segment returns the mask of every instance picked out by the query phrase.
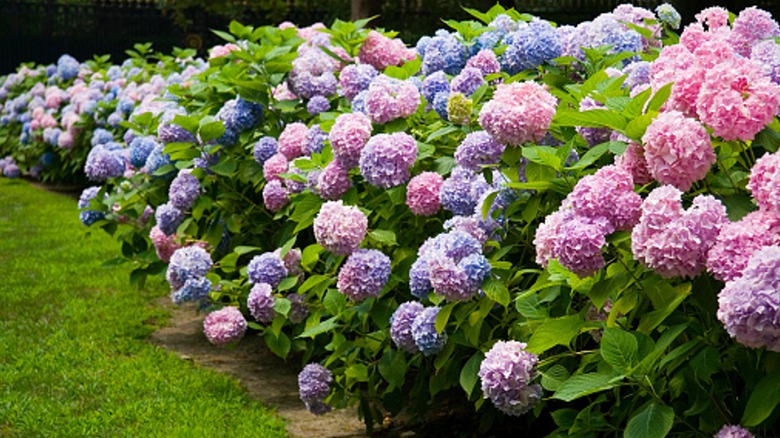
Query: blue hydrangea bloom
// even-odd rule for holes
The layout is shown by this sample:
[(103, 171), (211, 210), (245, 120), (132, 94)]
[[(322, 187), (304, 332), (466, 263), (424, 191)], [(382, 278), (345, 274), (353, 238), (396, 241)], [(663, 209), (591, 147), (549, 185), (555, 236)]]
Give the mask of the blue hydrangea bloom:
[(122, 176), (125, 168), (123, 159), (118, 152), (109, 150), (106, 145), (98, 145), (90, 150), (86, 160), (84, 170), (86, 175), (90, 180), (97, 181), (104, 181), (109, 178)]
[(443, 207), (454, 214), (459, 215), (468, 216), (474, 213), (478, 198), (474, 198), (472, 186), (477, 182), (477, 177), (475, 173), (463, 167), (457, 166), (452, 171), (450, 177), (445, 180), (441, 188), (441, 202)]
[[(166, 275), (167, 280), (174, 290), (183, 287), (188, 279), (192, 279), (205, 277), (210, 270), (213, 264), (210, 254), (204, 249), (199, 246), (188, 246), (175, 250), (169, 261), (168, 269)], [(204, 286), (201, 283), (201, 292)]]
[(444, 120), (449, 120), (449, 115), (447, 110), (447, 106), (449, 101), (450, 93), (446, 91), (443, 91), (436, 94), (433, 101), (433, 108), (438, 115)]
[(262, 166), (265, 162), (267, 160), (277, 153), (278, 147), (278, 143), (276, 139), (270, 136), (264, 136), (258, 140), (254, 146), (253, 151), (253, 155), (255, 160), (258, 164)]
[(366, 107), (366, 103), (368, 95), (368, 90), (364, 90), (357, 94), (353, 100), (351, 105), (351, 109), (354, 114), (359, 112), (367, 115), (368, 113)]
[(149, 156), (154, 149), (159, 146), (161, 147), (154, 137), (150, 136), (145, 137), (136, 137), (132, 139), (129, 144), (129, 161), (132, 166), (138, 169), (142, 168), (146, 163)]
[(79, 70), (79, 62), (74, 58), (68, 54), (64, 54), (58, 59), (57, 64), (57, 72), (62, 79), (67, 81), (74, 78), (78, 76)]
[(481, 285), (491, 274), (491, 266), (487, 258), (480, 254), (472, 254), (462, 259), (457, 265), (465, 272), (469, 282), (470, 289), (475, 292), (479, 289)]
[(427, 76), (422, 82), (422, 86), (421, 91), (427, 102), (432, 103), (434, 100), (436, 95), (441, 92), (445, 92), (449, 93), (450, 89), (450, 85), (447, 79), (446, 74), (442, 71), (438, 71)]
[(162, 232), (167, 236), (169, 236), (175, 233), (178, 227), (184, 221), (184, 214), (178, 209), (170, 203), (166, 203), (157, 207), (155, 214), (157, 225)]
[(169, 191), (169, 201), (172, 205), (180, 210), (188, 210), (194, 203), (200, 193), (200, 183), (197, 177), (193, 175), (189, 169), (182, 169), (170, 184)]
[(324, 399), (328, 396), (333, 378), (332, 374), (328, 369), (317, 363), (310, 363), (305, 366), (298, 376), (299, 394), (300, 398), (305, 404), (308, 410), (318, 416), (330, 411), (331, 407), (324, 403)]
[(457, 74), (465, 66), (466, 60), (466, 49), (454, 34), (443, 30), (439, 30), (434, 37), (427, 41), (421, 54), (423, 61), (422, 72), (427, 75), (439, 71), (443, 71), (448, 74), (453, 75)]
[(127, 98), (123, 98), (119, 100), (117, 106), (117, 110), (127, 116), (131, 114), (135, 108), (135, 102), (131, 99)]
[(309, 130), (306, 136), (306, 144), (304, 147), (304, 153), (308, 155), (320, 153), (324, 147), (324, 143), (327, 138), (328, 140), (328, 134), (320, 128), (320, 124), (314, 124)]
[(182, 287), (172, 292), (171, 298), (174, 303), (179, 304), (190, 301), (197, 301), (207, 297), (212, 288), (212, 284), (211, 281), (204, 277), (192, 277), (186, 279)]
[(536, 19), (521, 27), (517, 31), (507, 34), (503, 41), (507, 46), (500, 61), (502, 67), (510, 76), (527, 69), (534, 69), (542, 64), (560, 56), (562, 52), (561, 39), (555, 28), (548, 21)]
[(413, 301), (409, 301), (399, 305), (393, 314), (390, 319), (390, 332), (391, 338), (399, 349), (412, 353), (417, 353), (419, 350), (415, 342), (411, 332), (411, 327), (414, 320), (424, 309), (421, 303)]
[(428, 269), (428, 262), (426, 257), (419, 257), (412, 265), (409, 272), (409, 284), (412, 295), (419, 299), (426, 299), (428, 295), (433, 289), (429, 276)]
[(253, 258), (248, 265), (248, 276), (249, 282), (253, 284), (260, 283), (265, 283), (274, 288), (288, 275), (288, 271), (284, 264), (283, 260), (276, 254), (272, 252), (266, 252)]
[(263, 106), (256, 103), (247, 101), (239, 97), (227, 101), (217, 113), (216, 118), (224, 123), (226, 131), (222, 138), (217, 141), (221, 144), (229, 144), (234, 143), (239, 133), (254, 127), (258, 123), (262, 121), (262, 116)]
[(101, 128), (96, 128), (93, 132), (91, 140), (91, 144), (93, 147), (100, 144), (104, 144), (110, 142), (114, 140), (113, 134), (109, 131), (105, 129)]
[(88, 209), (89, 206), (92, 199), (96, 198), (100, 188), (99, 186), (93, 186), (83, 190), (78, 202), (78, 207), (80, 210), (79, 216), (81, 221), (84, 225), (89, 226), (105, 217), (105, 213), (99, 211)]
[(148, 174), (153, 175), (155, 171), (162, 167), (166, 165), (171, 164), (170, 155), (163, 153), (163, 146), (158, 144), (149, 154), (145, 163), (146, 169)]
[(415, 318), (411, 326), (411, 330), (412, 336), (419, 350), (426, 356), (437, 353), (444, 347), (447, 341), (447, 337), (445, 333), (438, 333), (435, 328), (435, 323), (436, 317), (440, 309), (439, 307), (428, 307), (419, 313)]

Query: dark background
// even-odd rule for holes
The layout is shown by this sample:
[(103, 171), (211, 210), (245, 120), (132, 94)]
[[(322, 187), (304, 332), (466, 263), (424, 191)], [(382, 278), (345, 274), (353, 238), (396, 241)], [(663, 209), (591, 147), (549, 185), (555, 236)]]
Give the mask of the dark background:
[[(287, 19), (303, 27), (319, 21), (329, 25), (335, 18), (350, 19), (350, 0), (276, 0), (272, 1), (244, 0), (209, 1), (210, 9), (198, 6), (198, 1), (190, 0), (186, 4), (181, 0), (177, 9), (161, 7), (158, 0), (0, 0), (0, 74), (12, 73), (21, 62), (54, 63), (62, 53), (68, 53), (81, 61), (91, 59), (93, 55), (111, 54), (111, 61), (119, 63), (126, 58), (124, 51), (135, 43), (152, 42), (154, 49), (167, 53), (174, 47), (196, 47), (205, 55), (205, 50), (221, 41), (209, 29), (225, 30), (231, 18), (250, 25), (276, 24)], [(439, 19), (469, 19), (461, 6), (484, 10), (495, 4), (496, 0), (368, 0), (372, 11), (381, 15), (371, 26), (399, 31), (406, 44), (413, 45), (421, 35), (432, 34), (437, 28), (446, 27)], [(506, 7), (514, 6), (519, 12), (527, 12), (561, 24), (574, 24), (590, 19), (623, 3), (654, 9), (663, 0), (499, 0)], [(772, 0), (745, 0), (714, 1), (678, 0), (671, 2), (683, 16), (683, 24), (692, 21), (695, 13), (708, 6), (720, 5), (736, 13), (753, 4), (780, 17), (780, 3)], [(262, 4), (271, 5), (264, 11)]]

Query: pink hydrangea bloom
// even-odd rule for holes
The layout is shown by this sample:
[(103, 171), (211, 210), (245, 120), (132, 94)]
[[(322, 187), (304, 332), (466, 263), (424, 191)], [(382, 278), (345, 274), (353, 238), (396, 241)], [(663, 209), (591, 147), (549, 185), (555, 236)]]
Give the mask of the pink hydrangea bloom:
[(625, 152), (621, 155), (615, 157), (614, 164), (618, 167), (624, 169), (630, 173), (633, 179), (634, 184), (643, 185), (647, 184), (653, 181), (651, 174), (650, 174), (642, 145), (633, 141), (629, 141)]
[(232, 342), (240, 340), (243, 336), (247, 328), (247, 324), (241, 312), (236, 307), (226, 307), (208, 314), (204, 321), (204, 333), (209, 341), (213, 344), (219, 346), (226, 345)]
[(263, 190), (263, 199), (265, 207), (272, 212), (276, 212), (289, 203), (290, 199), (289, 197), (290, 193), (282, 184), (281, 180), (275, 179), (276, 180), (268, 181)]
[(368, 222), (366, 216), (355, 206), (345, 206), (341, 200), (325, 202), (314, 220), (313, 226), (316, 240), (321, 246), (337, 255), (348, 255), (357, 249), (366, 235)]
[(410, 81), (403, 81), (380, 74), (371, 83), (369, 87), (365, 105), (369, 116), (372, 121), (379, 124), (383, 124), (396, 119), (408, 117), (416, 111), (420, 103), (420, 95), (416, 86)]
[(679, 111), (668, 111), (658, 115), (648, 127), (642, 139), (645, 146), (644, 154), (650, 174), (658, 181), (664, 184), (670, 184), (686, 192), (693, 183), (705, 177), (716, 158), (712, 146), (710, 136), (704, 127), (694, 119), (688, 118)]
[(594, 174), (582, 177), (567, 198), (570, 202), (575, 214), (581, 216), (594, 219), (604, 218), (613, 230), (629, 230), (639, 221), (640, 209), (642, 202), (641, 197), (633, 191), (634, 185), (631, 175), (625, 170), (614, 165), (610, 165), (601, 168)]
[(766, 154), (759, 158), (751, 170), (747, 189), (751, 191), (754, 198), (761, 209), (776, 214), (780, 214), (780, 153)]
[(358, 57), (362, 63), (371, 65), (378, 70), (383, 70), (389, 66), (398, 66), (407, 61), (415, 59), (416, 55), (415, 50), (407, 49), (402, 40), (397, 38), (393, 39), (389, 38), (374, 30), (371, 30), (360, 48)]
[(362, 113), (346, 113), (338, 116), (328, 135), (332, 146), (334, 157), (347, 169), (357, 166), (360, 158), (360, 153), (368, 140), (371, 136), (372, 129), (371, 120)]
[(675, 109), (691, 116), (695, 115), (695, 102), (697, 98), (704, 73), (696, 64), (696, 57), (681, 44), (664, 47), (657, 59), (651, 64), (650, 77), (651, 88), (656, 91), (669, 83), (673, 83), (671, 95), (663, 107), (667, 109)]
[(558, 234), (553, 253), (562, 265), (582, 278), (592, 275), (604, 267), (605, 263), (602, 252), (602, 247), (606, 245), (605, 236), (613, 230), (605, 218), (589, 218), (582, 216), (572, 215), (570, 219), (562, 222), (558, 230)]
[(741, 11), (732, 24), (731, 42), (736, 51), (742, 56), (749, 57), (752, 47), (757, 43), (764, 40), (775, 37), (780, 36), (780, 27), (769, 12), (759, 9), (754, 6), (745, 9)]
[(700, 195), (695, 198), (691, 207), (687, 211), (682, 208), (681, 191), (670, 185), (665, 185), (653, 190), (645, 200), (642, 206), (642, 213), (639, 224), (632, 230), (632, 251), (635, 259), (665, 278), (678, 276), (694, 278), (705, 268), (707, 255), (723, 225), (727, 223), (725, 207), (711, 195)]
[(236, 44), (228, 43), (227, 44), (214, 46), (209, 52), (209, 59), (217, 58), (227, 56), (230, 52), (235, 50), (239, 50), (239, 48)]
[(780, 246), (767, 246), (755, 252), (750, 258), (742, 276), (727, 283), (718, 296), (718, 307), (717, 317), (724, 325), (728, 333), (740, 343), (752, 348), (765, 348), (769, 351), (780, 352), (780, 293)]
[(740, 277), (751, 255), (760, 248), (771, 245), (780, 244), (780, 217), (773, 214), (761, 211), (753, 211), (738, 221), (724, 225), (717, 237), (715, 243), (708, 253), (707, 264), (707, 270), (717, 279), (725, 282)]
[(502, 70), (494, 51), (486, 49), (482, 49), (469, 59), (466, 64), (466, 68), (471, 67), (476, 68), (481, 71), (483, 76), (498, 73)]
[(780, 87), (769, 78), (763, 75), (760, 64), (745, 58), (735, 58), (730, 62), (722, 62), (707, 70), (696, 104), (697, 113), (701, 121), (713, 130), (713, 134), (727, 140), (750, 140), (770, 122), (778, 111), (780, 103)]
[(547, 216), (544, 221), (538, 227), (533, 242), (536, 249), (536, 262), (541, 266), (546, 267), (551, 259), (556, 258), (556, 247), (561, 226), (566, 221), (573, 216), (572, 210), (562, 205), (560, 209)]
[(704, 9), (695, 15), (695, 19), (702, 24), (706, 24), (710, 30), (711, 30), (728, 25), (729, 13), (727, 9), (718, 6), (715, 6)]
[(339, 200), (352, 186), (348, 171), (342, 165), (339, 160), (333, 160), (318, 174), (316, 189), (319, 195), (323, 198), (329, 200)]
[(435, 172), (424, 172), (410, 179), (407, 189), (407, 193), (406, 204), (414, 214), (424, 216), (429, 216), (434, 214), (438, 211), (441, 204), (439, 195), (443, 180), (442, 176)]
[(290, 90), (288, 85), (286, 81), (273, 88), (272, 93), (274, 99), (278, 101), (293, 100), (298, 97)]
[(479, 122), (483, 129), (489, 132), (497, 142), (513, 146), (518, 146), (526, 142), (539, 140), (546, 134), (556, 110), (557, 99), (540, 85), (534, 82), (527, 81), (508, 84), (499, 84), (494, 94), (493, 99), (485, 104), (479, 114)]
[(284, 155), (289, 160), (302, 156), (306, 148), (307, 142), (307, 135), (309, 131), (308, 127), (304, 124), (300, 122), (287, 124), (279, 137), (278, 142), (278, 152)]
[(509, 416), (519, 416), (531, 410), (536, 402), (542, 398), (542, 389), (540, 385), (532, 383), (537, 374), (538, 356), (525, 350), (526, 343), (514, 341), (497, 341), (485, 355), (478, 373), (484, 398), (489, 398), (496, 408)]
[(280, 174), (287, 172), (289, 163), (284, 154), (276, 153), (263, 163), (263, 175), (266, 181), (281, 180)]
[(160, 230), (158, 226), (154, 226), (150, 231), (150, 235), (149, 236), (155, 248), (158, 258), (163, 262), (168, 263), (171, 257), (176, 250), (183, 246), (176, 242), (176, 236), (174, 235), (168, 236)]

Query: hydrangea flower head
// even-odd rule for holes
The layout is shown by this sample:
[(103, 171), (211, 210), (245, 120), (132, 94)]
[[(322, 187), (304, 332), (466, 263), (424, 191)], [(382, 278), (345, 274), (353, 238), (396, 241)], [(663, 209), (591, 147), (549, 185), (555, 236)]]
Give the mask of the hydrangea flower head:
[(256, 142), (253, 148), (253, 155), (257, 163), (262, 166), (270, 158), (278, 153), (278, 143), (275, 138), (268, 136), (264, 136)]
[(415, 138), (403, 131), (390, 134), (379, 134), (370, 138), (361, 152), (359, 163), (361, 173), (367, 182), (377, 187), (384, 188), (395, 187), (409, 180), (411, 167), (413, 166), (417, 156), (417, 144)]
[(360, 153), (368, 140), (371, 136), (372, 128), (370, 119), (361, 113), (345, 113), (338, 116), (329, 134), (329, 138), (333, 149), (334, 156), (346, 169), (350, 169), (358, 165), (360, 157)]
[(752, 48), (757, 43), (775, 37), (780, 36), (780, 26), (772, 17), (770, 13), (754, 6), (742, 10), (732, 23), (732, 31), (730, 36), (731, 42), (735, 49), (741, 56), (745, 57), (749, 56)]
[(403, 41), (397, 38), (393, 39), (389, 38), (374, 30), (371, 30), (360, 48), (358, 56), (361, 62), (372, 66), (376, 69), (381, 71), (390, 66), (398, 66), (409, 60), (415, 59), (416, 55), (414, 51), (409, 49), (404, 45)]
[(395, 119), (408, 117), (416, 111), (420, 103), (420, 95), (416, 86), (411, 81), (403, 81), (380, 74), (371, 83), (368, 89), (368, 93), (366, 103), (366, 108), (371, 121), (380, 124), (384, 124)]
[(441, 175), (435, 172), (424, 172), (410, 179), (407, 189), (407, 193), (406, 204), (414, 214), (424, 216), (430, 216), (434, 214), (438, 211), (441, 204), (440, 199), (440, 193), (443, 182)]
[(178, 289), (183, 286), (187, 279), (204, 277), (210, 270), (213, 264), (210, 254), (204, 249), (196, 245), (176, 249), (170, 259), (166, 276), (166, 278), (173, 289)]
[(447, 341), (447, 337), (446, 333), (439, 333), (436, 331), (435, 324), (436, 317), (441, 308), (437, 307), (428, 307), (419, 312), (412, 322), (411, 327), (412, 336), (418, 349), (426, 356), (437, 353), (443, 349)]
[(154, 226), (150, 231), (149, 237), (155, 248), (158, 258), (167, 264), (174, 252), (181, 247), (176, 241), (173, 235), (169, 236), (162, 232), (158, 226)]
[(448, 301), (464, 301), (470, 299), (476, 291), (471, 287), (473, 286), (464, 270), (458, 266), (456, 262), (452, 259), (447, 257), (429, 257), (427, 261), (429, 278), (434, 292), (442, 296)]
[(473, 171), (478, 171), (484, 166), (496, 164), (499, 162), (504, 150), (505, 146), (495, 141), (491, 135), (484, 131), (477, 131), (469, 133), (457, 148), (454, 155), (455, 160), (458, 165)]
[(318, 95), (312, 97), (307, 104), (306, 108), (308, 113), (313, 116), (316, 116), (323, 112), (330, 110), (330, 102), (327, 97)]
[(286, 125), (278, 140), (278, 152), (284, 155), (289, 160), (302, 156), (307, 142), (308, 127), (304, 124), (300, 122), (297, 122)]
[(755, 438), (755, 436), (746, 429), (740, 426), (736, 425), (724, 425), (712, 438)]
[[(458, 92), (456, 93), (452, 93), (448, 96), (446, 104), (447, 120), (455, 124), (462, 125), (469, 125), (473, 111), (473, 100), (466, 98), (464, 94)], [(438, 105), (436, 101), (434, 105)]]
[(268, 323), (272, 322), (275, 316), (274, 305), (274, 299), (271, 286), (265, 283), (256, 283), (253, 286), (247, 299), (247, 308), (254, 319), (263, 323)]
[(441, 205), (447, 210), (456, 215), (469, 216), (474, 214), (478, 198), (475, 194), (473, 188), (479, 184), (481, 176), (470, 170), (464, 167), (456, 166), (452, 171), (449, 177), (441, 185), (440, 197)]
[(305, 300), (306, 298), (304, 294), (290, 293), (285, 297), (290, 301), (292, 306), (288, 317), (290, 322), (294, 324), (299, 324), (305, 320), (309, 313), (308, 306)]
[(534, 69), (542, 64), (560, 56), (562, 52), (561, 39), (555, 28), (546, 20), (535, 19), (528, 23), (520, 25), (517, 31), (510, 33), (504, 37), (503, 44), (508, 45), (500, 60), (502, 68), (511, 75), (515, 75), (526, 69)]
[(117, 152), (110, 150), (104, 145), (99, 145), (92, 148), (88, 155), (85, 163), (84, 172), (89, 179), (95, 181), (104, 181), (107, 179), (124, 175), (125, 166), (122, 156)]
[(429, 103), (433, 103), (435, 96), (442, 92), (450, 93), (450, 85), (445, 73), (442, 71), (438, 71), (425, 77), (425, 78), (422, 82), (422, 87), (421, 91), (425, 100)]
[(630, 140), (624, 153), (615, 157), (614, 163), (616, 167), (626, 170), (631, 174), (634, 184), (643, 185), (650, 183), (653, 179), (648, 168), (648, 165), (644, 155), (644, 149), (641, 144)]
[(466, 67), (456, 76), (452, 80), (450, 86), (452, 92), (457, 92), (469, 96), (475, 92), (480, 87), (486, 83), (484, 79), (482, 71), (474, 67)]
[(142, 168), (146, 163), (149, 156), (154, 149), (159, 145), (153, 136), (142, 137), (138, 136), (134, 138), (129, 144), (130, 153), (129, 158), (130, 164), (134, 167), (138, 169)]
[(175, 233), (178, 227), (184, 221), (184, 213), (169, 202), (158, 206), (155, 212), (155, 217), (158, 227), (165, 235), (169, 236)]
[(264, 205), (270, 212), (276, 212), (280, 210), (290, 202), (290, 192), (287, 188), (283, 186), (282, 181), (278, 179), (273, 179), (275, 180), (268, 181), (264, 187), (262, 192)]
[(650, 174), (658, 181), (664, 184), (670, 184), (686, 192), (693, 183), (705, 177), (716, 158), (711, 143), (710, 136), (704, 127), (694, 119), (688, 118), (679, 111), (667, 111), (658, 115), (648, 127), (642, 138), (644, 145), (644, 154)]
[(508, 415), (519, 416), (529, 411), (537, 401), (541, 399), (542, 391), (539, 385), (531, 383), (537, 373), (538, 357), (525, 350), (527, 344), (515, 341), (497, 341), (485, 355), (478, 372), (484, 397), (489, 398), (496, 408)]
[(396, 346), (400, 349), (410, 353), (416, 353), (420, 351), (414, 340), (411, 330), (412, 323), (419, 314), (424, 310), (424, 306), (420, 303), (415, 301), (409, 301), (400, 304), (393, 314), (390, 319), (390, 336)]
[(256, 256), (248, 263), (247, 272), (249, 282), (253, 284), (264, 283), (269, 285), (273, 288), (278, 286), (282, 279), (288, 276), (288, 271), (283, 261), (279, 256), (273, 252), (267, 252)]
[(173, 180), (169, 188), (169, 201), (172, 205), (180, 210), (188, 210), (194, 203), (200, 193), (200, 183), (197, 177), (192, 174), (190, 170), (183, 168)]
[(171, 300), (176, 304), (181, 304), (190, 301), (197, 301), (207, 297), (212, 288), (212, 284), (210, 280), (204, 277), (194, 277), (186, 279), (182, 287), (171, 292)]
[(337, 255), (348, 255), (357, 250), (366, 235), (368, 222), (366, 216), (355, 206), (345, 206), (341, 200), (325, 202), (314, 220), (313, 226), (316, 240), (325, 249)]
[(338, 290), (354, 301), (360, 302), (370, 297), (377, 297), (389, 278), (391, 267), (391, 262), (388, 256), (377, 250), (358, 249), (349, 256), (339, 272), (337, 286)]
[(499, 84), (492, 99), (484, 105), (479, 115), (479, 123), (497, 142), (512, 146), (517, 146), (529, 141), (534, 141), (540, 139), (546, 134), (556, 110), (557, 100), (540, 85), (533, 82), (515, 82), (510, 84)]
[(435, 37), (430, 37), (426, 40), (421, 39), (417, 45), (417, 49), (423, 60), (422, 71), (426, 76), (435, 72), (441, 70), (448, 74), (453, 75), (457, 74), (464, 66), (466, 62), (466, 49), (462, 43), (458, 40), (455, 33), (451, 33), (445, 30), (437, 30)]
[(247, 328), (247, 323), (240, 311), (234, 307), (225, 307), (221, 309), (210, 313), (204, 320), (204, 333), (211, 344), (219, 346), (223, 346), (239, 340), (243, 337)]
[(633, 191), (634, 185), (631, 175), (625, 170), (613, 165), (601, 167), (595, 174), (586, 176), (579, 180), (568, 197), (574, 212), (578, 215), (594, 219), (601, 218), (605, 219), (614, 230), (629, 230), (639, 221), (640, 209), (642, 202), (641, 197)]
[(330, 411), (331, 407), (323, 402), (330, 392), (330, 385), (333, 381), (332, 373), (328, 369), (317, 363), (310, 363), (305, 366), (298, 376), (299, 395), (309, 411), (317, 415), (321, 415)]
[(483, 77), (487, 76), (487, 75), (499, 73), (501, 69), (500, 65), (494, 51), (486, 49), (482, 49), (469, 59), (466, 64), (466, 68), (472, 67), (477, 69), (481, 72)]
[(751, 192), (753, 197), (761, 210), (778, 214), (780, 213), (780, 153), (774, 153), (772, 154), (766, 154), (757, 159), (751, 171), (747, 188)]
[(320, 172), (317, 178), (316, 188), (317, 192), (323, 199), (332, 200), (338, 200), (352, 187), (352, 183), (349, 177), (349, 170), (345, 169), (339, 160), (333, 160)]
[(752, 348), (765, 348), (770, 351), (780, 352), (780, 326), (777, 322), (780, 317), (780, 298), (777, 293), (780, 283), (780, 246), (773, 245), (765, 247), (753, 253), (741, 277), (726, 283), (718, 298), (719, 308), (716, 316), (724, 325), (729, 334), (742, 344)]
[(273, 180), (281, 181), (281, 177), (278, 175), (288, 172), (289, 162), (285, 155), (281, 153), (276, 153), (265, 161), (263, 165), (263, 175), (266, 181), (275, 181)]
[(738, 221), (728, 223), (723, 226), (707, 256), (707, 270), (717, 279), (725, 282), (740, 277), (751, 255), (762, 247), (780, 243), (780, 219), (774, 214), (762, 211), (753, 211)]
[(664, 3), (658, 6), (657, 6), (655, 11), (659, 21), (665, 24), (673, 29), (678, 29), (681, 23), (681, 16), (677, 10), (671, 5), (667, 3)]
[(350, 64), (341, 71), (339, 77), (339, 87), (344, 96), (348, 101), (352, 102), (357, 95), (362, 91), (367, 90), (371, 82), (378, 73), (374, 67), (368, 64)]
[(778, 84), (780, 83), (780, 46), (772, 40), (768, 40), (757, 43), (751, 50), (750, 59), (759, 63), (760, 63), (763, 75), (769, 77), (773, 83)]

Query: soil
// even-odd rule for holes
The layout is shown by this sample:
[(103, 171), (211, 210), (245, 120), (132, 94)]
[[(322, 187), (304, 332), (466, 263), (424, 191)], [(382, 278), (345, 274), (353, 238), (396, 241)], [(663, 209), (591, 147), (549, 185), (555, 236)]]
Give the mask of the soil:
[(337, 410), (322, 416), (317, 416), (308, 412), (298, 396), (297, 379), (299, 364), (285, 361), (275, 355), (263, 345), (261, 338), (254, 336), (245, 337), (235, 348), (219, 348), (209, 343), (202, 332), (203, 313), (198, 315), (194, 306), (176, 307), (166, 300), (165, 306), (171, 309), (172, 316), (167, 325), (157, 330), (151, 337), (151, 342), (173, 352), (185, 360), (190, 360), (199, 366), (213, 369), (236, 377), (251, 397), (274, 409), (286, 421), (289, 434), (293, 437), (351, 438), (366, 437), (365, 428), (354, 409)]

